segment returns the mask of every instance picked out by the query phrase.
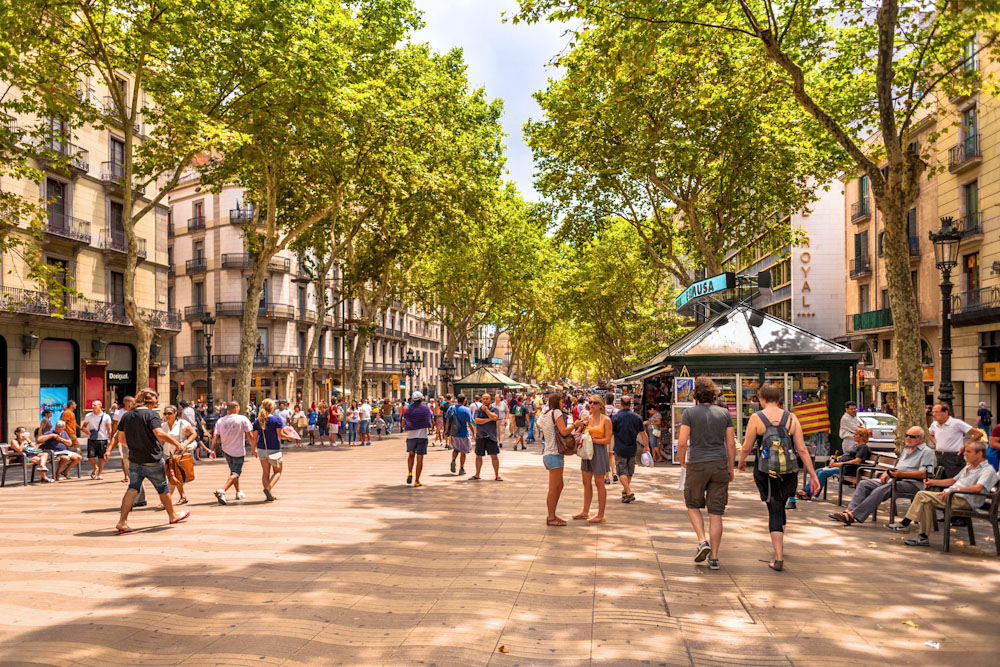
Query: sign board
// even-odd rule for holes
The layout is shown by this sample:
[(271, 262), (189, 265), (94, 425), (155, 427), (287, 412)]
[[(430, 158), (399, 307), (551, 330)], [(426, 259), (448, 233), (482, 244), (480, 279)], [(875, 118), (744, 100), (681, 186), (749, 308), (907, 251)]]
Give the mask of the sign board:
[(132, 384), (132, 375), (131, 371), (113, 371), (109, 370), (107, 373), (107, 384)]
[(64, 411), (69, 399), (69, 387), (65, 386), (59, 387), (44, 387), (40, 388), (40, 409), (39, 416), (46, 409), (52, 410), (53, 415), (52, 424), (55, 424), (60, 414)]
[(678, 296), (675, 302), (676, 308), (679, 312), (688, 304), (695, 300), (708, 295), (728, 290), (734, 288), (736, 284), (736, 277), (734, 272), (726, 272), (694, 283)]
[(400, 385), (399, 376), (395, 374), (391, 376), (391, 385), (393, 390), (398, 390)]
[(923, 382), (928, 383), (934, 383), (934, 367), (923, 367), (922, 370), (922, 376)]
[(982, 369), (982, 380), (988, 382), (1000, 382), (1000, 362), (991, 362), (989, 363), (984, 363)]
[(879, 383), (879, 391), (886, 393), (896, 393), (898, 390), (898, 386), (896, 381), (883, 381)]

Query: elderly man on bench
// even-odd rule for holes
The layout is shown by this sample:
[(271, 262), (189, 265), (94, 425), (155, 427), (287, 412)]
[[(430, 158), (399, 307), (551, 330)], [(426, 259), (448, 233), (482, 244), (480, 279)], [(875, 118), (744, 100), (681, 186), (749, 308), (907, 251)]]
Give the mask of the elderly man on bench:
[[(914, 498), (903, 521), (899, 523), (888, 524), (884, 527), (897, 532), (908, 532), (910, 524), (915, 521), (921, 526), (919, 535), (904, 542), (907, 546), (929, 546), (928, 535), (933, 526), (936, 510), (945, 507), (947, 495), (951, 493), (956, 494), (952, 501), (952, 506), (958, 509), (978, 509), (985, 501), (984, 495), (965, 495), (977, 494), (990, 489), (998, 483), (997, 473), (986, 460), (986, 442), (979, 440), (965, 444), (963, 452), (966, 465), (954, 479), (932, 480), (925, 481), (926, 489), (919, 492)], [(932, 487), (946, 487), (940, 492), (928, 490)]]
[(921, 482), (927, 479), (937, 466), (935, 453), (923, 441), (923, 430), (918, 426), (914, 426), (906, 431), (904, 452), (894, 468), (883, 472), (880, 476), (861, 480), (858, 485), (846, 511), (829, 514), (830, 518), (848, 525), (855, 523), (862, 523), (873, 514), (879, 505), (890, 497), (894, 479), (898, 491), (915, 494), (921, 490)]

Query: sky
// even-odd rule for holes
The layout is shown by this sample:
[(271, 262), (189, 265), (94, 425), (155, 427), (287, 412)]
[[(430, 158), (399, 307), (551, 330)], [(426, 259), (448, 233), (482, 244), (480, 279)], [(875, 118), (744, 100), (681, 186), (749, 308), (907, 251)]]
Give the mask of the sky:
[(516, 0), (415, 0), (415, 4), (423, 13), (425, 27), (416, 33), (414, 42), (428, 42), (435, 50), (445, 51), (454, 47), (462, 47), (468, 68), (467, 75), (472, 87), (484, 87), (489, 98), (503, 99), (505, 112), (503, 122), (506, 133), (508, 178), (516, 183), (522, 195), (528, 200), (537, 201), (539, 197), (532, 186), (533, 168), (531, 153), (523, 138), (522, 127), (527, 120), (541, 118), (541, 112), (531, 94), (545, 87), (548, 78), (559, 76), (557, 69), (545, 66), (569, 39), (562, 36), (566, 27), (559, 24), (538, 23), (533, 25), (502, 23), (501, 12), (513, 13), (517, 6)]

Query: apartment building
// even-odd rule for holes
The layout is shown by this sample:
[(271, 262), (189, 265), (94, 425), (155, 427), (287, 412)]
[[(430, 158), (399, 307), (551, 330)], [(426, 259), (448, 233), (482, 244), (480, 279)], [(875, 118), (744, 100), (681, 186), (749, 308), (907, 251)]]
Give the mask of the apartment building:
[[(257, 339), (250, 398), (258, 402), (264, 398), (298, 400), (303, 396), (304, 368), (314, 328), (320, 326), (322, 338), (313, 361), (313, 398), (339, 394), (401, 398), (409, 393), (404, 357), (410, 348), (420, 360), (413, 377), (413, 386), (431, 396), (443, 391), (439, 368), (446, 339), (445, 328), (421, 310), (394, 300), (381, 314), (367, 348), (360, 392), (351, 391), (351, 339), (361, 322), (357, 303), (341, 295), (339, 271), (335, 270), (329, 285), (327, 317), (320, 323), (316, 284), (309, 280), (298, 257), (285, 250), (272, 259), (257, 309)], [(190, 171), (170, 194), (169, 250), (170, 280), (168, 290), (170, 305), (184, 313), (180, 332), (169, 351), (177, 370), (170, 391), (172, 400), (206, 399), (208, 362), (204, 318), (215, 319), (212, 339), (213, 395), (217, 401), (228, 400), (235, 392), (242, 312), (247, 309), (246, 292), (250, 261), (241, 229), (253, 216), (241, 187), (227, 186), (212, 194), (200, 186), (198, 172)], [(461, 358), (452, 361), (461, 369)]]
[(844, 193), (837, 183), (827, 189), (817, 188), (817, 199), (807, 211), (797, 212), (786, 217), (784, 221), (792, 230), (802, 230), (805, 236), (804, 241), (795, 247), (780, 243), (764, 234), (746, 247), (731, 252), (724, 260), (724, 270), (750, 275), (766, 270), (772, 274), (772, 288), (761, 293), (752, 303), (755, 308), (828, 339), (834, 339), (844, 334), (845, 293), (842, 277), (845, 271), (843, 224)]
[[(43, 261), (55, 268), (62, 283), (81, 294), (65, 298), (63, 313), (29, 276), (29, 269), (20, 252), (3, 253), (0, 292), (0, 438), (6, 440), (17, 425), (33, 427), (39, 422), (40, 407), (61, 408), (69, 399), (79, 403), (78, 413), (90, 408), (95, 399), (107, 405), (143, 387), (162, 388), (168, 386), (170, 374), (167, 343), (180, 329), (180, 317), (167, 304), (167, 208), (158, 206), (137, 223), (139, 265), (135, 277), (136, 301), (155, 329), (150, 368), (136, 369), (136, 337), (124, 307), (126, 242), (123, 225), (124, 128), (113, 107), (107, 90), (94, 77), (80, 81), (79, 96), (103, 112), (103, 128), (92, 125), (73, 127), (59, 119), (1, 115), (0, 122), (28, 140), (22, 132), (44, 127), (47, 136), (36, 143), (35, 165), (44, 174), (39, 181), (3, 179), (0, 188), (41, 204), (46, 208), (44, 236), (40, 241)], [(141, 207), (157, 194), (156, 185), (132, 185)], [(143, 141), (147, 128), (142, 120), (132, 129), (137, 144)], [(128, 92), (133, 80), (123, 73), (116, 84)]]

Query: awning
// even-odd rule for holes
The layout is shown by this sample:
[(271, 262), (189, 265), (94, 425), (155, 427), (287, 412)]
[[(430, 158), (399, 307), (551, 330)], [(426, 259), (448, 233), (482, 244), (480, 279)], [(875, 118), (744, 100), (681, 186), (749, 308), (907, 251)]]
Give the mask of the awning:
[(615, 385), (632, 384), (643, 380), (650, 377), (672, 369), (669, 365), (664, 365), (660, 364), (655, 366), (644, 369), (623, 377), (611, 380), (610, 383)]

